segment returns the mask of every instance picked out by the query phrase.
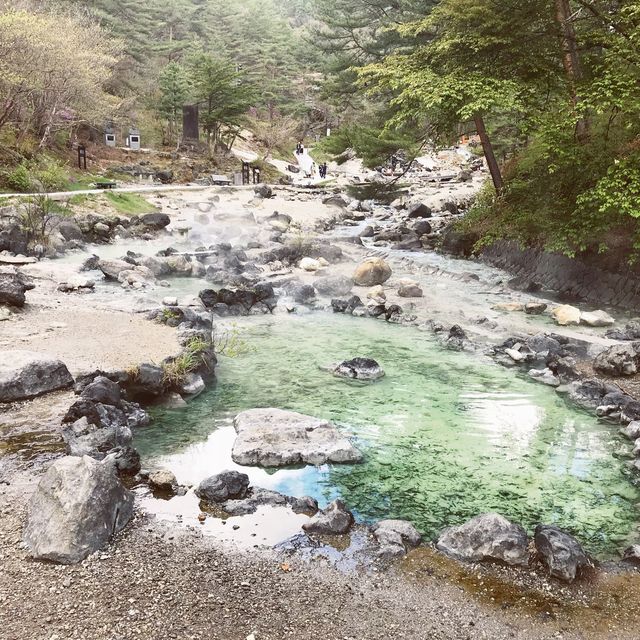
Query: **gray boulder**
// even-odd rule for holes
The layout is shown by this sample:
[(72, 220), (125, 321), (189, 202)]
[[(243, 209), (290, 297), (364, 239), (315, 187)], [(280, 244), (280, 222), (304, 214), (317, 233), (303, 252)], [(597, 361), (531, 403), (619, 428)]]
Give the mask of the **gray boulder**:
[(131, 264), (122, 260), (104, 260), (100, 259), (97, 264), (98, 269), (103, 273), (106, 279), (118, 281), (120, 273), (131, 270), (132, 266)]
[(133, 513), (134, 495), (123, 486), (116, 473), (116, 467), (112, 461), (98, 462), (89, 457), (66, 457), (56, 461), (45, 473), (29, 503), (26, 526), (23, 539), (33, 557), (65, 564), (77, 563), (104, 546), (112, 536), (126, 525)]
[(411, 219), (420, 218), (428, 218), (432, 216), (432, 209), (423, 203), (417, 202), (410, 205), (407, 210), (407, 217)]
[(324, 509), (320, 511), (306, 523), (302, 527), (305, 532), (310, 533), (333, 535), (345, 534), (349, 531), (354, 521), (353, 514), (349, 511), (341, 500), (335, 500)]
[(628, 376), (635, 375), (640, 368), (640, 341), (621, 345), (616, 345), (605, 350), (596, 356), (593, 363), (594, 369), (601, 373), (612, 376)]
[(462, 561), (477, 562), (488, 560), (503, 562), (510, 565), (527, 566), (529, 557), (528, 550), (528, 538), (524, 529), (519, 525), (511, 522), (499, 514), (495, 513), (487, 513), (476, 517), (459, 526), (447, 528), (440, 535), (436, 543), (436, 547), (445, 554)]
[(171, 221), (170, 217), (166, 214), (162, 213), (152, 213), (144, 215), (140, 218), (142, 224), (148, 229), (157, 231), (163, 229), (169, 225)]
[(328, 276), (319, 278), (314, 281), (314, 287), (319, 294), (330, 297), (348, 295), (352, 290), (354, 283), (351, 278), (344, 276)]
[(121, 393), (118, 384), (103, 376), (98, 376), (82, 390), (81, 396), (91, 401), (108, 405), (118, 405), (121, 399)]
[(552, 576), (571, 583), (581, 571), (591, 566), (591, 562), (577, 540), (569, 534), (554, 526), (538, 525), (535, 530), (534, 539), (535, 545), (543, 563)]
[(273, 192), (272, 188), (268, 185), (264, 184), (260, 184), (254, 187), (254, 192), (258, 198), (268, 199), (273, 197)]
[(380, 546), (378, 553), (380, 557), (388, 558), (399, 557), (405, 555), (409, 547), (414, 547), (419, 545), (421, 541), (421, 535), (418, 531), (411, 523), (401, 520), (384, 520), (377, 523), (373, 528), (373, 533), (374, 537)]
[(73, 379), (66, 366), (61, 361), (46, 354), (18, 350), (0, 351), (0, 403), (17, 401), (32, 398), (49, 392), (67, 388), (73, 385)]
[(0, 271), (0, 305), (6, 305), (16, 307), (23, 307), (26, 301), (25, 292), (34, 288), (34, 285), (27, 280), (27, 278), (13, 268), (2, 268)]
[(203, 480), (194, 492), (200, 499), (210, 503), (220, 503), (230, 500), (235, 500), (245, 498), (249, 485), (249, 478), (246, 474), (235, 471), (224, 471)]
[(383, 377), (385, 373), (378, 363), (373, 359), (357, 357), (334, 365), (332, 369), (334, 376), (352, 379), (367, 380), (375, 380)]
[(360, 462), (363, 456), (330, 422), (295, 412), (272, 408), (249, 410), (238, 414), (234, 420), (237, 437), (233, 445), (232, 458), (237, 464), (273, 467), (301, 464), (321, 465), (328, 462), (341, 463)]

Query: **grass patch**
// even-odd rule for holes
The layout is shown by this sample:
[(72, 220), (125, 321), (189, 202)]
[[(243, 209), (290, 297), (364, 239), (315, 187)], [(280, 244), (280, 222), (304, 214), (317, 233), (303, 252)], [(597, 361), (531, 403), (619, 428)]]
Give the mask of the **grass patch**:
[(106, 192), (105, 198), (119, 214), (128, 215), (137, 215), (156, 212), (157, 208), (140, 195), (133, 193), (120, 193)]

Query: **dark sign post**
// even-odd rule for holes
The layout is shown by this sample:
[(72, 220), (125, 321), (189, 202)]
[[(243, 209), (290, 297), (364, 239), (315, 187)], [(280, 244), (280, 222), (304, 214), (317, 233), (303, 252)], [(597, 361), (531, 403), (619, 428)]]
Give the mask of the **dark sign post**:
[(189, 141), (199, 141), (199, 109), (197, 104), (193, 105), (183, 105), (183, 139)]
[(250, 184), (251, 180), (250, 163), (246, 161), (242, 161), (242, 184), (245, 185)]
[(83, 145), (78, 145), (78, 165), (79, 169), (87, 170), (87, 162), (86, 147)]

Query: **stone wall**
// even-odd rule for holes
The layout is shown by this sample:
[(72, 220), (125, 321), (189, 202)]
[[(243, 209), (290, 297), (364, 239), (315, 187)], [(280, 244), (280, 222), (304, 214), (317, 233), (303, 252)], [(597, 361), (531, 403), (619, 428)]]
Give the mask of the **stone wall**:
[(532, 248), (522, 250), (516, 242), (500, 241), (482, 252), (481, 259), (490, 265), (504, 269), (522, 280), (539, 283), (545, 289), (557, 291), (560, 295), (569, 299), (580, 300), (592, 303), (596, 306), (612, 305), (629, 309), (640, 309), (640, 266), (630, 267), (622, 254), (618, 255), (614, 251), (604, 255), (588, 252), (573, 258)]

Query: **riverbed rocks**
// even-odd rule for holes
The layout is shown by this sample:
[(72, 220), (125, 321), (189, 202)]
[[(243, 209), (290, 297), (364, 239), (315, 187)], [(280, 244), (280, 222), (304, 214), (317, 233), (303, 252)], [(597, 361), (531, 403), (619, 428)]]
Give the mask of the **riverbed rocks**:
[(229, 471), (227, 470), (204, 479), (198, 486), (195, 491), (196, 494), (200, 499), (210, 503), (221, 503), (230, 500), (236, 500), (243, 499), (247, 494), (249, 486), (249, 478), (246, 474), (235, 471)]
[(615, 377), (636, 375), (640, 367), (640, 340), (626, 344), (616, 345), (604, 350), (596, 356), (593, 362), (593, 366), (595, 370), (601, 373)]
[(221, 316), (234, 316), (247, 315), (252, 312), (269, 313), (277, 306), (277, 297), (272, 283), (257, 283), (251, 287), (233, 289), (224, 287), (218, 290), (210, 289), (201, 290), (199, 297), (206, 308)]
[(33, 398), (54, 391), (71, 387), (73, 383), (73, 378), (65, 364), (56, 358), (47, 354), (21, 350), (5, 350), (0, 353), (0, 404)]
[(435, 546), (444, 553), (456, 559), (471, 562), (478, 562), (487, 560), (503, 562), (510, 565), (527, 566), (529, 559), (528, 547), (529, 541), (525, 530), (519, 525), (511, 522), (499, 514), (495, 513), (487, 513), (475, 517), (460, 526), (450, 527), (441, 532)]
[(282, 494), (276, 491), (257, 487), (249, 487), (244, 497), (235, 499), (229, 499), (217, 505), (230, 516), (240, 516), (255, 513), (260, 507), (289, 507), (294, 513), (305, 514), (311, 516), (316, 514), (318, 510), (318, 505), (315, 499), (308, 496), (304, 496), (300, 498)]
[(38, 559), (67, 564), (77, 563), (104, 546), (110, 538), (127, 524), (133, 513), (134, 496), (122, 484), (117, 475), (112, 461), (98, 462), (87, 456), (81, 457), (65, 457), (53, 463), (42, 478), (29, 503), (25, 530), (23, 539), (32, 556)]
[(342, 436), (333, 424), (328, 421), (294, 412), (274, 408), (246, 410), (235, 417), (234, 424), (237, 435), (232, 451), (232, 458), (237, 464), (275, 467), (299, 464), (351, 463), (362, 461), (362, 455), (346, 437)]
[(409, 522), (402, 520), (390, 520), (379, 521), (372, 529), (374, 537), (379, 545), (378, 556), (387, 559), (396, 558), (405, 555), (410, 548), (419, 546), (421, 539), (421, 535), (415, 527)]
[(20, 308), (24, 306), (26, 302), (25, 292), (33, 289), (36, 286), (25, 276), (19, 271), (12, 267), (0, 267), (0, 306), (3, 305)]
[(148, 483), (151, 489), (158, 492), (167, 494), (174, 493), (179, 485), (176, 476), (171, 471), (164, 469), (159, 469), (151, 472), (148, 477)]
[(339, 275), (341, 276), (326, 276), (318, 278), (313, 282), (313, 286), (320, 295), (330, 297), (334, 297), (345, 296), (351, 293), (354, 283), (353, 279), (346, 276)]
[(581, 312), (581, 323), (593, 327), (603, 327), (615, 325), (615, 319), (610, 315), (604, 311), (600, 310), (589, 312)]
[(560, 326), (579, 325), (581, 320), (581, 313), (579, 309), (570, 305), (560, 305), (552, 310), (551, 315), (555, 322)]
[(423, 291), (417, 282), (411, 281), (403, 281), (398, 290), (398, 296), (406, 298), (419, 298), (423, 297)]
[(347, 533), (353, 524), (354, 520), (353, 514), (349, 511), (344, 503), (340, 500), (334, 500), (324, 509), (320, 511), (306, 523), (302, 525), (303, 530), (308, 533), (324, 535), (339, 535)]
[(573, 582), (580, 573), (593, 565), (579, 543), (574, 537), (555, 526), (545, 525), (538, 525), (535, 530), (534, 539), (536, 549), (542, 562), (549, 571), (550, 575), (566, 582)]
[(353, 275), (353, 279), (356, 285), (370, 287), (384, 284), (391, 277), (392, 273), (391, 269), (387, 262), (381, 258), (373, 257), (365, 260), (357, 267)]
[(372, 381), (384, 377), (385, 373), (377, 361), (369, 358), (357, 357), (350, 360), (345, 360), (330, 367), (334, 376), (343, 378)]

